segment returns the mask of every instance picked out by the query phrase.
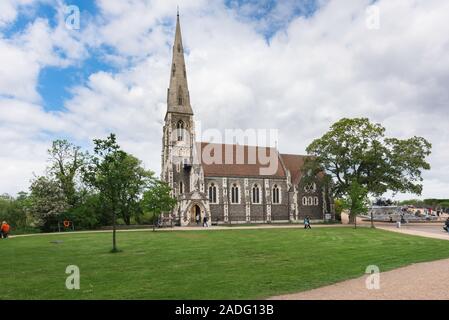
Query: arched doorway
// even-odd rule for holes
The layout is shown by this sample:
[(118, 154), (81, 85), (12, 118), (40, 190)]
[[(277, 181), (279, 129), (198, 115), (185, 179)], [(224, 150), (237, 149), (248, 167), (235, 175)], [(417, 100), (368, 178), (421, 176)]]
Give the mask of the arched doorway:
[(191, 209), (190, 212), (190, 222), (196, 224), (198, 221), (201, 222), (201, 208), (196, 204), (194, 204)]

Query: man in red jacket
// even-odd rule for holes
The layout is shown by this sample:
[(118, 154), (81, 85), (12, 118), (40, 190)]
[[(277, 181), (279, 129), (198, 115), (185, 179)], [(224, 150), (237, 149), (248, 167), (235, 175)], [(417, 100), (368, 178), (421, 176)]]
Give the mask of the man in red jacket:
[(9, 233), (10, 229), (10, 228), (9, 224), (5, 221), (3, 221), (3, 222), (0, 229), (2, 238), (8, 238)]

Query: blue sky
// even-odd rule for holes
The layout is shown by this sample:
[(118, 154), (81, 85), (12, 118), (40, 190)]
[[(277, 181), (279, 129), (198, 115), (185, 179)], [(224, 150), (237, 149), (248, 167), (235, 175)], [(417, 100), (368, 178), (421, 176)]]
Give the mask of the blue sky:
[[(118, 72), (117, 67), (102, 60), (105, 52), (114, 50), (103, 45), (101, 48), (89, 49), (89, 56), (67, 67), (53, 66), (48, 66), (41, 69), (39, 77), (37, 90), (43, 100), (43, 105), (46, 110), (51, 111), (63, 110), (65, 101), (72, 97), (71, 88), (80, 84), (85, 83), (89, 76), (100, 71), (109, 72)], [(225, 0), (224, 3), (227, 8), (234, 11), (242, 21), (256, 24), (255, 29), (264, 36), (268, 43), (272, 36), (277, 32), (288, 26), (289, 22), (297, 16), (311, 16), (318, 7), (316, 0), (288, 1), (279, 3), (274, 0), (267, 0), (263, 1), (255, 0), (242, 1), (238, 0)], [(50, 27), (55, 27), (57, 23), (56, 17), (58, 9), (52, 4), (42, 3), (32, 7), (28, 10), (20, 11), (15, 21), (2, 30), (3, 36), (8, 39), (25, 30), (27, 26), (36, 19), (40, 18), (48, 20)], [(74, 5), (79, 8), (82, 16), (86, 15), (94, 19), (100, 13), (95, 1), (87, 0), (73, 0), (64, 2), (68, 5)], [(83, 20), (81, 20), (81, 30), (83, 26)], [(171, 24), (173, 26), (173, 19), (170, 20)]]
[[(433, 169), (425, 174), (423, 197), (449, 197), (449, 133), (446, 129), (449, 116), (447, 112), (449, 61), (447, 53), (449, 28), (445, 12), (449, 12), (449, 2), (445, 0), (418, 0), (413, 2), (394, 0), (285, 0), (281, 1), (197, 0), (95, 0), (0, 0), (0, 165), (0, 193), (27, 190), (32, 175), (44, 173), (47, 157), (46, 151), (54, 139), (63, 137), (89, 149), (92, 139), (116, 133), (122, 147), (142, 160), (145, 165), (157, 173), (160, 169), (160, 151), (176, 11), (179, 3), (191, 101), (195, 116), (203, 128), (211, 128), (223, 132), (229, 128), (261, 128), (278, 130), (280, 152), (304, 154), (308, 144), (327, 130), (332, 123), (343, 117), (367, 117), (385, 126), (389, 135), (404, 139), (416, 135), (426, 137), (433, 145), (433, 153), (429, 160)], [(71, 30), (65, 26), (64, 7), (75, 4), (81, 11), (81, 30)], [(371, 28), (367, 23), (373, 16), (379, 27)]]

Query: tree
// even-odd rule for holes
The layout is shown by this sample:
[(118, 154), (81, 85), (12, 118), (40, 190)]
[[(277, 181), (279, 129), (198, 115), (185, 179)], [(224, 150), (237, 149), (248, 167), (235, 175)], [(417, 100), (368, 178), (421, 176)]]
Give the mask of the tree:
[(335, 219), (341, 221), (341, 214), (344, 208), (343, 209), (344, 204), (343, 203), (343, 199), (340, 199), (338, 198), (334, 200), (334, 201)]
[(12, 227), (17, 228), (25, 228), (27, 225), (27, 206), (28, 198), (26, 194), (22, 192), (15, 198), (7, 194), (0, 195), (0, 221), (7, 221)]
[(144, 169), (140, 160), (131, 155), (127, 154), (120, 165), (122, 169), (123, 189), (120, 193), (119, 210), (126, 225), (130, 225), (130, 220), (133, 215), (141, 214), (141, 208), (140, 203), (144, 190), (148, 189), (152, 182), (154, 173), (151, 171)]
[(153, 214), (153, 232), (155, 229), (155, 219), (159, 217), (163, 211), (164, 212), (171, 211), (175, 206), (177, 202), (176, 199), (171, 196), (171, 190), (170, 186), (166, 183), (159, 180), (155, 180), (149, 189), (144, 194), (143, 201), (142, 203), (144, 208)]
[[(310, 157), (307, 165), (317, 172), (324, 170), (333, 183), (332, 189), (334, 197), (346, 197), (351, 194), (352, 183), (357, 183), (360, 187), (365, 189), (368, 195), (379, 196), (388, 191), (396, 192), (406, 192), (421, 194), (422, 190), (422, 179), (421, 174), (423, 170), (429, 170), (430, 166), (425, 158), (431, 154), (431, 144), (425, 139), (421, 137), (414, 137), (403, 140), (385, 137), (385, 128), (378, 124), (373, 124), (366, 118), (356, 118), (352, 119), (344, 118), (332, 125), (329, 131), (320, 138), (313, 141), (306, 149)], [(350, 212), (350, 218), (354, 220), (354, 215)]]
[(45, 229), (51, 229), (51, 225), (58, 216), (65, 212), (70, 208), (70, 204), (68, 203), (60, 184), (55, 180), (45, 176), (41, 176), (33, 180), (30, 187), (31, 194), (30, 195), (30, 209), (33, 216), (39, 225)]
[(370, 204), (368, 196), (368, 190), (360, 185), (357, 181), (353, 181), (350, 185), (347, 195), (342, 199), (342, 205), (343, 209), (348, 209), (350, 213), (350, 218), (352, 215), (352, 219), (354, 219), (354, 223), (355, 229), (357, 226), (357, 215), (367, 212)]
[(76, 190), (76, 177), (85, 163), (87, 154), (81, 151), (81, 148), (65, 140), (54, 140), (51, 149), (48, 150), (51, 164), (49, 168), (49, 173), (54, 176), (59, 183), (63, 192), (67, 199), (68, 204), (74, 207), (79, 200)]
[(111, 213), (113, 230), (113, 247), (112, 252), (117, 252), (116, 237), (116, 218), (120, 213), (129, 224), (130, 214), (135, 210), (141, 197), (143, 192), (152, 179), (153, 173), (145, 170), (141, 166), (141, 161), (121, 150), (116, 141), (116, 135), (110, 134), (105, 140), (95, 139), (94, 156), (91, 157), (88, 164), (83, 169), (84, 181), (98, 192), (102, 204), (105, 209)]

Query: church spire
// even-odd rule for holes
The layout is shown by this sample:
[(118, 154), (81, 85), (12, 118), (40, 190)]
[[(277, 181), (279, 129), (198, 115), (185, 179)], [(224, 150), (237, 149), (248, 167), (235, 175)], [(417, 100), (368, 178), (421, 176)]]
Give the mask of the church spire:
[(188, 114), (193, 114), (190, 102), (186, 71), (180, 24), (179, 14), (179, 10), (178, 8), (175, 37), (173, 48), (173, 54), (171, 67), (170, 84), (168, 91), (167, 102), (168, 107), (167, 112), (181, 113)]

